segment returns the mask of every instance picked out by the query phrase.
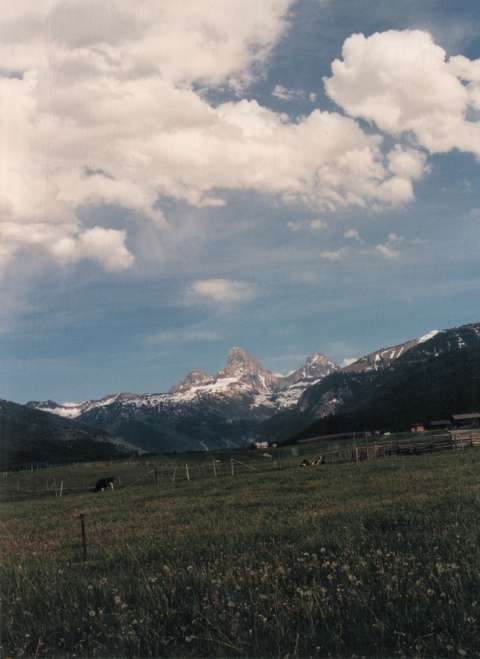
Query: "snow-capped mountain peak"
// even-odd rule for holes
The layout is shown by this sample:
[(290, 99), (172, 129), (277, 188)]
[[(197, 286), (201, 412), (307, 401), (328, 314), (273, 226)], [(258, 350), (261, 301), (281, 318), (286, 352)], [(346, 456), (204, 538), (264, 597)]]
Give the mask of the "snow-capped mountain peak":
[(214, 382), (214, 377), (206, 373), (196, 369), (193, 369), (183, 378), (173, 385), (169, 391), (170, 394), (183, 393), (194, 387), (210, 384)]
[(303, 365), (298, 369), (288, 374), (285, 379), (290, 384), (295, 384), (305, 380), (318, 380), (338, 369), (337, 365), (327, 357), (319, 352), (315, 352), (308, 357)]
[(229, 352), (226, 364), (223, 368), (218, 371), (217, 378), (230, 377), (241, 377), (244, 375), (254, 375), (264, 371), (263, 367), (260, 362), (245, 350), (239, 347), (233, 347)]
[[(209, 424), (221, 424), (226, 438), (217, 438), (217, 442), (229, 441), (227, 437), (232, 433), (248, 433), (250, 427), (283, 409), (294, 407), (306, 388), (316, 383), (338, 367), (320, 352), (312, 354), (301, 367), (288, 376), (277, 375), (265, 368), (255, 357), (242, 348), (235, 347), (230, 350), (225, 366), (213, 375), (194, 369), (172, 387), (168, 393), (149, 393), (141, 394), (121, 393), (110, 395), (98, 400), (88, 400), (81, 403), (58, 404), (52, 401), (28, 403), (32, 407), (103, 428), (107, 428), (121, 436), (125, 434), (134, 439), (139, 428), (146, 428), (145, 432), (148, 437), (152, 427), (159, 428), (158, 432), (169, 433), (173, 424), (177, 436), (184, 438), (186, 433), (195, 432), (202, 433), (206, 418)], [(242, 442), (246, 441), (250, 435), (242, 436)], [(205, 430), (208, 442), (212, 441)]]
[(258, 391), (264, 392), (272, 390), (277, 386), (281, 379), (270, 371), (264, 368), (260, 362), (247, 351), (239, 347), (233, 347), (229, 352), (226, 365), (217, 372), (217, 379), (234, 378)]
[(417, 344), (423, 343), (428, 341), (433, 338), (440, 333), (440, 330), (438, 330), (434, 329), (422, 336), (417, 339)]

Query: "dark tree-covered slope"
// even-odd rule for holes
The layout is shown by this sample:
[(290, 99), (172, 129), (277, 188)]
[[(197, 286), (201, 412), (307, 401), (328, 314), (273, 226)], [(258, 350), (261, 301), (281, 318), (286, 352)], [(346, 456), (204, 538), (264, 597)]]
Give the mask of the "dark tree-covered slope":
[(417, 421), (427, 422), (435, 419), (449, 417), (452, 413), (473, 411), (480, 409), (480, 324), (472, 324), (436, 333), (426, 340), (409, 341), (403, 346), (396, 346), (397, 356), (387, 361), (381, 357), (384, 353), (392, 353), (393, 349), (386, 349), (361, 359), (356, 364), (340, 370), (326, 377), (318, 384), (306, 390), (295, 409), (270, 419), (261, 426), (265, 435), (273, 439), (285, 439), (289, 437), (304, 437), (322, 434), (381, 429), (386, 430), (404, 430)]
[(45, 412), (4, 400), (0, 400), (0, 466), (4, 467), (39, 462), (58, 463), (99, 459), (120, 456), (124, 451), (121, 446), (117, 445), (110, 434), (104, 430), (98, 429)]

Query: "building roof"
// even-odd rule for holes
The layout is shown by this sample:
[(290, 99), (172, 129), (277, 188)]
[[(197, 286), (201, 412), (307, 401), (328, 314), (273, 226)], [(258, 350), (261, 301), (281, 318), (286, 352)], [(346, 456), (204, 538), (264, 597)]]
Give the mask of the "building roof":
[(467, 420), (480, 419), (480, 413), (476, 412), (474, 413), (458, 414), (454, 414), (452, 415), (452, 419), (457, 421), (460, 420)]

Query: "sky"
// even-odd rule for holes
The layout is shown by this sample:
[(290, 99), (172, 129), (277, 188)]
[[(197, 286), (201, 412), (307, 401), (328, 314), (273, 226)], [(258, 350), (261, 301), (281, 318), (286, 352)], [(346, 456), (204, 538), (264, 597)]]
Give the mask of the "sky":
[(480, 164), (480, 7), (477, 0), (402, 0), (182, 0), (106, 0), (18, 0), (2, 10), (0, 26), (0, 397), (21, 402), (32, 400), (80, 401), (120, 391), (163, 392), (192, 368), (217, 372), (232, 345), (244, 346), (273, 371), (287, 373), (316, 350), (339, 362), (439, 329), (479, 321)]

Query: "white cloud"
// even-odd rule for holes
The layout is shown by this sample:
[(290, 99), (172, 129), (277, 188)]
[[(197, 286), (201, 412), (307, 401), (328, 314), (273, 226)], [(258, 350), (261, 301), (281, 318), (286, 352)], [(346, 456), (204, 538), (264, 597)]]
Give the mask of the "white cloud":
[(414, 180), (422, 178), (428, 170), (426, 166), (426, 154), (418, 150), (402, 148), (400, 145), (396, 145), (394, 149), (387, 154), (388, 166), (393, 175), (397, 176), (404, 179), (410, 179)]
[(145, 338), (145, 343), (156, 345), (184, 344), (188, 343), (205, 342), (214, 342), (222, 339), (220, 333), (216, 331), (198, 328), (182, 328), (184, 329), (169, 330), (161, 331)]
[(69, 225), (42, 223), (17, 223), (11, 222), (0, 222), (0, 238), (3, 242), (0, 251), (0, 270), (8, 264), (20, 250), (27, 248), (34, 248), (64, 265), (84, 259), (92, 260), (100, 264), (106, 271), (117, 272), (127, 269), (133, 263), (134, 259), (125, 245), (126, 232), (121, 230), (107, 229), (97, 226), (89, 229), (81, 230), (74, 224)]
[[(470, 60), (464, 57), (448, 58), (446, 52), (434, 42), (430, 34), (417, 30), (391, 31), (366, 36), (362, 34), (354, 34), (344, 42), (341, 60), (335, 60), (332, 65), (332, 76), (325, 79), (326, 93), (351, 116), (373, 122), (382, 130), (393, 135), (413, 134), (418, 144), (432, 153), (446, 152), (456, 148), (480, 156), (480, 122), (468, 118), (469, 109), (480, 109), (480, 60)], [(420, 157), (415, 155), (416, 165), (397, 155), (393, 157), (393, 168), (423, 172)]]
[[(209, 0), (208, 7), (196, 0), (173, 1), (113, 0), (106, 5), (92, 0), (20, 0), (2, 11), (0, 22), (0, 56), (4, 70), (22, 72), (20, 78), (0, 77), (2, 99), (0, 203), (1, 268), (7, 268), (20, 249), (30, 249), (66, 264), (86, 258), (95, 260), (108, 270), (117, 272), (133, 263), (122, 230), (83, 226), (78, 210), (87, 205), (118, 204), (148, 218), (160, 233), (167, 227), (156, 201), (166, 195), (200, 207), (219, 207), (225, 204), (217, 190), (249, 190), (321, 211), (350, 206), (378, 208), (403, 205), (414, 198), (413, 183), (427, 171), (425, 156), (418, 148), (396, 146), (387, 153), (381, 136), (364, 130), (354, 118), (316, 109), (309, 115), (292, 120), (249, 99), (210, 105), (204, 90), (218, 86), (228, 87), (238, 96), (267, 63), (273, 48), (288, 28), (288, 12), (294, 0)], [(478, 107), (478, 64), (464, 58), (447, 58), (426, 33), (405, 31), (352, 37), (344, 45), (343, 61), (333, 62), (333, 75), (326, 83), (328, 94), (352, 115), (376, 122), (380, 129), (397, 134), (413, 131), (422, 147), (433, 151), (455, 147), (476, 150), (477, 123), (464, 119), (467, 107)], [(322, 220), (311, 220), (309, 230), (323, 229)], [(280, 85), (276, 92), (288, 95), (289, 91)]]
[(359, 233), (358, 230), (354, 229), (349, 229), (344, 232), (344, 237), (348, 239), (354, 240), (358, 242), (363, 243), (364, 242)]
[[(273, 90), (271, 95), (276, 98), (287, 102), (293, 100), (303, 99), (306, 98), (306, 94), (301, 90), (289, 89), (280, 84), (276, 84)], [(313, 103), (316, 99), (316, 94), (309, 94), (308, 98)]]
[[(107, 228), (84, 229), (77, 210), (85, 204), (119, 204), (149, 217), (160, 228), (165, 224), (161, 213), (154, 207), (159, 195), (169, 194), (203, 206), (223, 206), (224, 200), (207, 193), (218, 184), (215, 166), (225, 125), (213, 108), (192, 89), (192, 85), (229, 85), (237, 91), (253, 79), (288, 26), (287, 15), (291, 0), (266, 0), (259, 5), (253, 0), (210, 0), (208, 13), (197, 0), (186, 0), (180, 4), (164, 0), (153, 3), (146, 0), (114, 0), (106, 4), (90, 0), (39, 0), (35, 3), (19, 0), (14, 6), (3, 8), (0, 20), (0, 54), (3, 71), (16, 71), (15, 77), (0, 75), (0, 93), (2, 97), (0, 204), (0, 236), (4, 242), (0, 254), (0, 269), (6, 268), (21, 248), (39, 251), (64, 264), (85, 258), (97, 260), (106, 270), (117, 271), (129, 266), (134, 260), (125, 247), (125, 232)], [(205, 164), (211, 171), (193, 181), (191, 172)], [(213, 134), (212, 150), (209, 154), (209, 131)], [(235, 20), (241, 10), (242, 21)]]
[(373, 247), (374, 251), (379, 254), (385, 258), (394, 260), (398, 258), (400, 254), (399, 248), (404, 242), (404, 238), (392, 232), (388, 236), (388, 240), (384, 243), (378, 244)]
[(91, 229), (87, 229), (74, 238), (67, 237), (57, 240), (50, 248), (53, 255), (62, 263), (72, 263), (84, 259), (94, 260), (101, 264), (107, 272), (116, 272), (125, 270), (132, 264), (134, 259), (125, 246), (126, 231), (107, 229), (98, 226)]
[(296, 232), (300, 231), (305, 225), (305, 223), (301, 221), (288, 221), (287, 223), (287, 227), (290, 231), (295, 233)]
[(227, 303), (246, 302), (257, 296), (257, 289), (255, 285), (250, 283), (228, 279), (219, 278), (215, 279), (198, 280), (194, 282), (191, 287), (191, 299), (194, 300), (199, 297), (218, 303)]
[(287, 222), (287, 228), (292, 232), (297, 232), (303, 230), (319, 231), (327, 228), (328, 226), (326, 222), (318, 218), (311, 220), (301, 220), (291, 221)]
[(328, 228), (328, 224), (324, 221), (318, 218), (314, 219), (309, 222), (309, 226), (313, 231), (322, 230)]
[(320, 257), (327, 260), (333, 261), (337, 261), (341, 259), (344, 255), (345, 254), (344, 250), (340, 249), (341, 250), (331, 251), (321, 251), (320, 253)]

